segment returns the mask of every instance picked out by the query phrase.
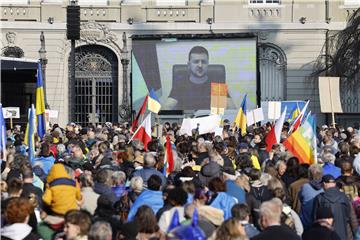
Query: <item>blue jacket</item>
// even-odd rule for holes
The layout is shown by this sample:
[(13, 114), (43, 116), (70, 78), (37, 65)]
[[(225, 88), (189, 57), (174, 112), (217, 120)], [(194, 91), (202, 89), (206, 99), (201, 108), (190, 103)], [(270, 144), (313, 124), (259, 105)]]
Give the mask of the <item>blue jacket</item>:
[(227, 180), (225, 181), (226, 187), (226, 193), (236, 198), (239, 204), (240, 203), (246, 203), (245, 195), (245, 191), (238, 185), (233, 181), (231, 180)]
[(55, 158), (53, 156), (43, 157), (44, 156), (36, 158), (35, 159), (34, 161), (36, 165), (37, 162), (39, 162), (42, 164), (40, 165), (46, 175), (50, 172), (50, 170), (54, 164), (55, 160)]
[(116, 186), (112, 187), (112, 191), (115, 195), (117, 199), (121, 199), (120, 198), (126, 191), (126, 187), (123, 185), (119, 185), (121, 186)]
[(142, 169), (138, 170), (133, 173), (133, 176), (140, 176), (143, 180), (145, 185), (147, 186), (147, 182), (149, 178), (153, 175), (156, 175), (160, 177), (162, 181), (162, 186), (165, 186), (166, 182), (167, 182), (165, 176), (159, 171), (156, 168), (152, 167), (145, 167)]
[(312, 181), (309, 183), (307, 183), (302, 186), (299, 194), (299, 198), (301, 203), (301, 210), (299, 215), (301, 220), (303, 224), (304, 229), (307, 229), (311, 227), (313, 223), (313, 210), (314, 200), (317, 195), (323, 192), (320, 181)]
[(161, 207), (162, 208), (164, 204), (163, 199), (162, 191), (161, 191), (144, 190), (137, 198), (134, 203), (131, 207), (128, 216), (128, 222), (133, 220), (134, 217), (139, 207), (146, 205), (150, 207), (153, 211), (155, 215)]
[(323, 166), (323, 174), (324, 176), (328, 174), (332, 175), (335, 179), (339, 177), (340, 175), (341, 177), (341, 169), (335, 166), (334, 164), (330, 163), (325, 163)]
[(223, 211), (224, 213), (224, 220), (231, 218), (231, 209), (237, 202), (235, 198), (228, 194), (224, 192), (219, 192), (216, 197), (211, 203), (210, 206), (217, 208)]

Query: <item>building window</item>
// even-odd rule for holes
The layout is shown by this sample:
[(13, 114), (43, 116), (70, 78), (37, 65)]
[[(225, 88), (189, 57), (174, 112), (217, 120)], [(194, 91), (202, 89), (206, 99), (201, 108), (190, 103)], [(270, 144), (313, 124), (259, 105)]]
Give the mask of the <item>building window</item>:
[(252, 4), (280, 4), (280, 0), (249, 0), (249, 3)]
[(344, 5), (347, 6), (359, 6), (360, 4), (360, 0), (344, 0)]
[(281, 101), (286, 100), (286, 79), (287, 65), (286, 56), (282, 49), (274, 44), (268, 43), (264, 43), (259, 46), (259, 62), (261, 97), (261, 101)]

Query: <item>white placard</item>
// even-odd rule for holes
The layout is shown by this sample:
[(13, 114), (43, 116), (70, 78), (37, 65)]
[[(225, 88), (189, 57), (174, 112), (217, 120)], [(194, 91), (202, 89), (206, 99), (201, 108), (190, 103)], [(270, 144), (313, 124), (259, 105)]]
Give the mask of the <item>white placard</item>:
[(271, 120), (275, 120), (279, 118), (281, 114), (281, 102), (279, 101), (275, 102), (268, 102), (268, 119)]
[(251, 111), (247, 112), (247, 125), (249, 126), (254, 124), (254, 123), (263, 121), (264, 119), (263, 109), (262, 108), (259, 108), (255, 109)]
[(181, 135), (185, 134), (192, 135), (192, 129), (197, 129), (195, 128), (199, 127), (199, 132), (200, 136), (202, 134), (214, 132), (217, 127), (219, 127), (221, 118), (217, 115), (211, 115), (211, 116), (196, 118), (191, 119), (189, 118), (183, 119), (182, 125), (180, 131)]
[(3, 108), (3, 114), (5, 119), (12, 118), (20, 118), (20, 108), (18, 107), (5, 107), (7, 108)]
[(223, 127), (216, 127), (215, 130), (215, 136), (220, 136), (223, 140)]
[(338, 77), (319, 77), (319, 93), (321, 112), (324, 113), (332, 113), (330, 112), (339, 113), (343, 113), (342, 109), (340, 97), (340, 78)]
[(59, 111), (55, 110), (46, 109), (45, 112), (46, 113), (48, 114), (49, 118), (57, 119), (58, 117), (58, 112)]

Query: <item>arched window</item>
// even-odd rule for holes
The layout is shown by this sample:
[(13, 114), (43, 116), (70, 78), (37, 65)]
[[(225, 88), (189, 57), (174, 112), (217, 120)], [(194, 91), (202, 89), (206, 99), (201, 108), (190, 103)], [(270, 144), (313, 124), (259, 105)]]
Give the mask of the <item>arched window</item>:
[(260, 87), (261, 85), (261, 101), (279, 101), (286, 100), (286, 73), (287, 65), (285, 53), (277, 46), (273, 44), (269, 43), (264, 43), (259, 46)]

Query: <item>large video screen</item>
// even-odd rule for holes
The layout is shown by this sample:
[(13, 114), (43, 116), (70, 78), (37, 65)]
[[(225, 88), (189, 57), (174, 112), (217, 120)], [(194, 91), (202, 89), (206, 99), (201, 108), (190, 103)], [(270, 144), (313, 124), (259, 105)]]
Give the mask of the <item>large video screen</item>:
[(255, 108), (257, 83), (256, 38), (206, 39), (181, 39), (169, 38), (160, 40), (138, 39), (134, 38), (132, 44), (132, 99), (133, 109), (138, 111), (145, 97), (152, 88), (158, 97), (162, 106), (161, 110), (210, 110), (214, 105), (229, 109), (239, 109), (244, 95), (248, 93), (247, 104), (248, 109)]

